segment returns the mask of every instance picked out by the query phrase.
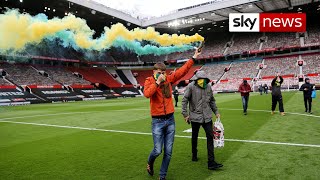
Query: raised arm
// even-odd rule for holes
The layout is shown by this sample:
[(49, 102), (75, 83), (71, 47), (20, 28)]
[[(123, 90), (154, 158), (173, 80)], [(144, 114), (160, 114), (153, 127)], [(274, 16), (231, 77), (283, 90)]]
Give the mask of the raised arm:
[(279, 76), (280, 80), (280, 84), (284, 83), (283, 82), (283, 80), (282, 76)]
[(277, 78), (276, 76), (272, 81), (271, 84), (271, 86), (274, 86), (275, 84), (275, 82)]
[(200, 51), (199, 53), (197, 48), (196, 50), (192, 58), (193, 59), (188, 60), (185, 64), (167, 77), (169, 82), (174, 83), (180, 79), (184, 76), (186, 75), (193, 65), (195, 60), (201, 52)]

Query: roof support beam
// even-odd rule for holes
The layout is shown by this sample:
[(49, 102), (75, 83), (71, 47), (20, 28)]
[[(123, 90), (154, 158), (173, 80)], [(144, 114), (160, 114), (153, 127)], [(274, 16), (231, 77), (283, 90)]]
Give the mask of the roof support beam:
[(229, 8), (239, 13), (243, 13), (243, 12), (233, 7)]
[(253, 3), (257, 8), (264, 12), (266, 11), (263, 9), (264, 8), (259, 6), (255, 3)]
[(291, 0), (288, 0), (289, 7), (293, 7), (292, 6)]

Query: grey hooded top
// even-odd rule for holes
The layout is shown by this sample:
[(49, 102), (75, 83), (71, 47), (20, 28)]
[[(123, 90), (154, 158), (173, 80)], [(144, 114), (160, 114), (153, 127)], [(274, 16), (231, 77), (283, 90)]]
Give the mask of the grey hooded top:
[[(202, 71), (198, 71), (194, 77), (193, 76), (192, 80), (195, 80), (189, 84), (186, 88), (182, 101), (182, 113), (184, 117), (185, 117), (189, 116), (189, 120), (193, 122), (203, 123), (204, 122), (206, 123), (212, 121), (212, 113), (219, 114), (218, 109), (216, 105), (212, 90), (210, 85), (209, 85), (204, 89), (200, 87), (196, 84), (196, 80), (199, 79), (209, 79), (206, 74), (206, 73)], [(187, 107), (189, 103), (189, 111)]]

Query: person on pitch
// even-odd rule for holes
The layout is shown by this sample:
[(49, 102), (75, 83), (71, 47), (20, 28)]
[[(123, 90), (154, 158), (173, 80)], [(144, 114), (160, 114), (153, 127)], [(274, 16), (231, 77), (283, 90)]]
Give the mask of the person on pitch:
[[(182, 114), (186, 122), (189, 123), (191, 122), (192, 132), (192, 161), (198, 161), (197, 150), (198, 134), (201, 125), (205, 131), (207, 139), (208, 168), (208, 169), (213, 170), (223, 167), (223, 165), (216, 162), (214, 155), (214, 150), (212, 114), (213, 113), (215, 114), (216, 118), (220, 118), (220, 115), (214, 99), (212, 90), (209, 84), (210, 82), (205, 72), (200, 70), (195, 75), (192, 79), (194, 80), (187, 86), (182, 100)], [(189, 105), (189, 111), (188, 108), (188, 103)]]
[(273, 116), (277, 103), (279, 103), (279, 110), (281, 115), (283, 116), (286, 114), (284, 113), (283, 100), (281, 90), (281, 86), (283, 82), (283, 78), (278, 73), (274, 79), (273, 79), (271, 83), (272, 89), (272, 111), (271, 113)]
[(240, 85), (238, 90), (241, 94), (242, 101), (243, 107), (243, 111), (244, 115), (247, 115), (247, 111), (249, 100), (249, 96), (251, 91), (251, 87), (249, 83), (248, 84), (247, 80), (243, 80), (243, 83)]
[(173, 94), (175, 101), (175, 107), (178, 107), (178, 97), (179, 95), (178, 88), (177, 86), (173, 92)]
[(154, 163), (156, 159), (161, 153), (163, 147), (164, 153), (162, 163), (160, 170), (160, 180), (166, 179), (166, 177), (169, 165), (171, 159), (174, 140), (175, 130), (175, 123), (173, 102), (172, 93), (172, 84), (173, 84), (188, 73), (195, 61), (198, 56), (201, 52), (201, 48), (199, 46), (196, 50), (192, 58), (186, 62), (183, 66), (171, 74), (167, 75), (166, 72), (166, 65), (163, 63), (155, 63), (153, 71), (153, 75), (147, 78), (146, 77), (144, 92), (144, 96), (150, 99), (150, 107), (152, 119), (152, 130), (153, 142), (154, 146), (149, 156), (147, 164), (147, 171), (152, 177), (154, 174)]
[(314, 89), (314, 84), (310, 84), (310, 80), (309, 78), (305, 78), (305, 84), (302, 85), (299, 90), (302, 91), (303, 91), (304, 101), (305, 108), (305, 112), (307, 112), (311, 114), (312, 114), (312, 110), (311, 112), (312, 106), (312, 97), (311, 97), (313, 89)]

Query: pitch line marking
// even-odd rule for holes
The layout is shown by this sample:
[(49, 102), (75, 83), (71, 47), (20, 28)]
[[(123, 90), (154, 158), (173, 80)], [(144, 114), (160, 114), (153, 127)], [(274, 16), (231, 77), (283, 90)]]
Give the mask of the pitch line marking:
[[(284, 112), (287, 114), (297, 115), (304, 116), (319, 118), (320, 118), (320, 116), (309, 114), (296, 113), (292, 112)], [(243, 109), (238, 109), (222, 108), (217, 108), (223, 110), (239, 111), (243, 111)], [(271, 113), (272, 111), (265, 110), (261, 110), (247, 109), (248, 111), (263, 112), (269, 112)]]
[[(66, 115), (83, 114), (98, 113), (105, 112), (109, 112), (107, 111), (90, 111), (88, 112), (67, 112), (63, 113), (47, 114), (30, 115), (24, 116), (11, 117), (5, 118), (1, 118), (0, 121), (5, 120), (20, 119), (36, 117), (54, 116), (62, 115)], [(304, 116), (312, 117), (316, 118), (320, 118), (320, 116), (313, 115), (309, 114), (305, 114), (289, 112), (285, 112), (286, 114), (290, 114)], [(141, 111), (150, 111), (150, 109), (129, 109), (127, 110), (112, 110), (115, 111), (121, 111), (119, 112), (125, 111), (127, 112), (128, 110)], [(224, 108), (220, 108), (218, 109), (224, 110), (239, 111), (243, 111), (243, 109), (234, 109)], [(272, 112), (270, 111), (264, 110), (260, 110), (248, 109), (249, 111), (264, 112)]]
[[(33, 125), (37, 126), (54, 127), (58, 128), (77, 129), (83, 130), (96, 131), (108, 132), (121, 133), (128, 134), (147, 135), (152, 135), (152, 133), (138, 132), (129, 131), (113, 130), (104, 129), (94, 128), (90, 128), (74, 126), (66, 126), (62, 125), (46, 124), (38, 123), (26, 122), (8, 121), (4, 120), (0, 120), (0, 122), (5, 123), (12, 123), (16, 124)], [(225, 139), (225, 141), (234, 142), (253, 143), (263, 144), (282, 145), (290, 146), (307, 147), (311, 147), (320, 148), (320, 145), (312, 144), (303, 144), (293, 143), (275, 142), (263, 141), (249, 140), (229, 139)], [(191, 136), (174, 135), (176, 136), (174, 137), (181, 138), (191, 138)], [(199, 139), (206, 139), (206, 137), (199, 137)]]

